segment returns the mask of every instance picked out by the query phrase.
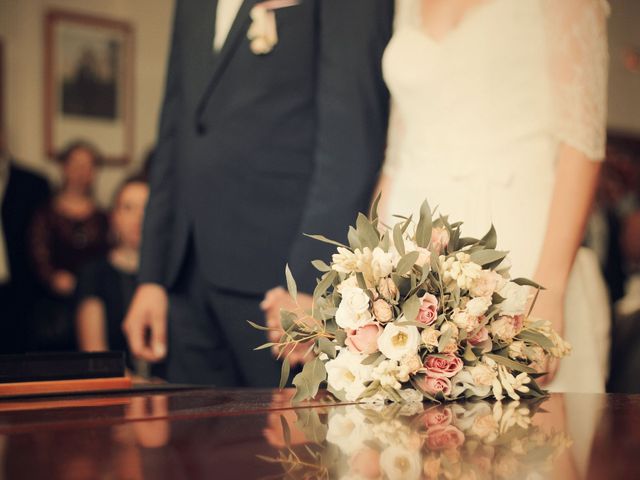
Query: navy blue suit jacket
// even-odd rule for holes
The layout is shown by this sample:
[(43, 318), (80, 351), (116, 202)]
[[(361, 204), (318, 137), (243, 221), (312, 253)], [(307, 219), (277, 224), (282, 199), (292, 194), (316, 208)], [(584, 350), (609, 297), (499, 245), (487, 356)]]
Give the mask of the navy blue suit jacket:
[(317, 257), (327, 259), (330, 248), (304, 237), (302, 233), (320, 233), (342, 241), (357, 212), (366, 210), (382, 162), (388, 114), (388, 97), (381, 73), (381, 57), (391, 34), (393, 0), (301, 0), (298, 5), (275, 10), (279, 40), (272, 52), (258, 56), (251, 51), (247, 35), (251, 11), (257, 0), (245, 0), (220, 53), (213, 53), (216, 0), (177, 0), (168, 72), (157, 147), (150, 169), (151, 192), (145, 219), (140, 280), (172, 287), (181, 268), (189, 242), (193, 239), (197, 261), (208, 282), (220, 288), (256, 294), (283, 282), (284, 263), (289, 262), (301, 290), (312, 291), (316, 274), (309, 262)]

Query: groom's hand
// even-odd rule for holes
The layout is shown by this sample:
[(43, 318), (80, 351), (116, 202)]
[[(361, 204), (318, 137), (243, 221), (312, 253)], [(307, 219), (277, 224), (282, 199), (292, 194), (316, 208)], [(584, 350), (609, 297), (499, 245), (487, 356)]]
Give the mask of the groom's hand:
[[(297, 314), (299, 319), (304, 319), (304, 317), (308, 317), (312, 307), (313, 300), (312, 296), (304, 293), (298, 293), (297, 298), (297, 304), (285, 289), (281, 287), (277, 287), (268, 291), (260, 306), (265, 313), (266, 321), (266, 326), (272, 329), (268, 333), (268, 338), (270, 342), (279, 342), (284, 332), (282, 328), (280, 314), (281, 310), (285, 310), (293, 312)], [(310, 346), (309, 342), (299, 345), (293, 350), (286, 349), (284, 353), (288, 358), (290, 363), (294, 365), (305, 361), (304, 355)], [(278, 356), (281, 351), (277, 348), (272, 348), (273, 356)]]
[(165, 288), (157, 284), (148, 283), (138, 286), (123, 325), (123, 330), (127, 338), (131, 351), (134, 356), (150, 362), (158, 362), (165, 358), (167, 351), (167, 344), (166, 333), (167, 329), (168, 297)]

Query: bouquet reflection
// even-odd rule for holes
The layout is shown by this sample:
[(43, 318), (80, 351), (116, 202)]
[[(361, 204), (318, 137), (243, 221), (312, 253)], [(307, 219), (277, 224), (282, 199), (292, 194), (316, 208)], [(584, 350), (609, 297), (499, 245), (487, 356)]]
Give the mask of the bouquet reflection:
[(533, 402), (494, 403), (484, 401), (431, 406), (420, 403), (389, 405), (366, 405), (334, 406), (328, 409), (303, 409), (289, 412), (288, 416), (273, 414), (270, 427), (265, 430), (265, 436), (272, 445), (278, 448), (278, 455), (271, 457), (261, 457), (264, 461), (281, 464), (285, 478), (395, 479), (479, 479), (544, 478), (553, 471), (554, 462), (571, 444), (569, 437), (561, 430), (562, 426), (549, 426), (533, 421), (537, 412), (541, 412), (542, 401)]

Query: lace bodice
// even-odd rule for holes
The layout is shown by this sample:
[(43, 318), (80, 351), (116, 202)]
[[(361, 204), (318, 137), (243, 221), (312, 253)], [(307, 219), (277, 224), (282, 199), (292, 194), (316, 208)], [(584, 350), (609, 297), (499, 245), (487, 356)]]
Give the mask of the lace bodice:
[(421, 27), (421, 0), (397, 0), (395, 33), (384, 57), (385, 77), (392, 93), (392, 114), (385, 171), (389, 173), (399, 166), (401, 149), (420, 151), (420, 157), (444, 160), (458, 173), (472, 173), (478, 166), (471, 157), (491, 156), (500, 164), (500, 171), (507, 177), (521, 146), (536, 139), (555, 142), (553, 150), (562, 142), (574, 147), (594, 161), (604, 158), (606, 108), (607, 50), (605, 21), (609, 5), (603, 0), (490, 0), (470, 9), (457, 26), (442, 39), (434, 40)]

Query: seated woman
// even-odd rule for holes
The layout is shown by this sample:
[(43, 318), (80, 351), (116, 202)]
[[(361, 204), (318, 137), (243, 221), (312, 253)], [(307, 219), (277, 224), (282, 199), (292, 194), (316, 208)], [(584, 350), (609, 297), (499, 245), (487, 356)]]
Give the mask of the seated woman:
[(144, 211), (149, 191), (146, 181), (140, 177), (134, 177), (124, 182), (116, 193), (111, 218), (111, 231), (114, 244), (107, 254), (87, 265), (79, 274), (76, 295), (77, 302), (76, 319), (76, 330), (79, 347), (84, 351), (121, 351), (126, 352), (128, 368), (136, 371), (121, 326), (135, 288), (139, 261), (139, 251)]
[(34, 217), (30, 234), (30, 250), (35, 269), (48, 295), (39, 300), (36, 306), (33, 344), (29, 347), (34, 350), (76, 350), (73, 328), (73, 297), (78, 271), (89, 262), (103, 255), (108, 247), (107, 240), (108, 220), (106, 215), (97, 205), (93, 195), (96, 165), (100, 162), (101, 156), (95, 147), (83, 141), (75, 141), (65, 148), (59, 157), (62, 168), (62, 188)]

